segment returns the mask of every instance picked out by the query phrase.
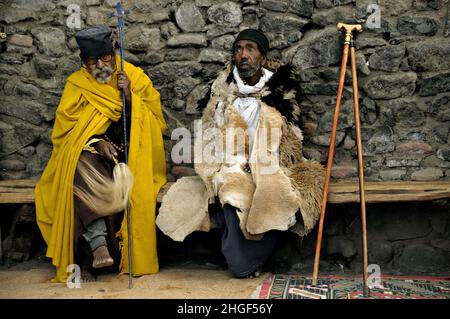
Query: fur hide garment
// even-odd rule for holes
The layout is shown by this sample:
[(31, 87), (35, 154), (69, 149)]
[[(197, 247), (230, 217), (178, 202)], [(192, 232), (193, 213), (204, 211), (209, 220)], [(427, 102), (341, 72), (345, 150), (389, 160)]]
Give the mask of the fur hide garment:
[[(261, 91), (247, 96), (256, 98), (260, 107), (258, 124), (253, 139), (249, 136), (246, 122), (239, 114), (233, 104), (236, 98), (242, 97), (238, 90), (232, 74), (233, 66), (229, 65), (226, 69), (220, 73), (212, 85), (210, 97), (202, 116), (201, 129), (196, 129), (194, 150), (195, 170), (199, 177), (182, 178), (172, 187), (163, 199), (156, 223), (165, 234), (176, 240), (187, 236), (188, 231), (177, 226), (175, 231), (173, 225), (181, 225), (180, 216), (184, 216), (191, 230), (210, 230), (204, 225), (211, 225), (205, 219), (204, 209), (198, 213), (203, 215), (196, 220), (203, 221), (194, 229), (187, 221), (192, 219), (196, 212), (187, 207), (180, 207), (179, 202), (187, 202), (184, 198), (191, 197), (192, 183), (201, 183), (195, 189), (203, 189), (204, 195), (195, 197), (211, 203), (218, 197), (222, 205), (227, 203), (238, 208), (241, 229), (247, 239), (260, 239), (268, 230), (291, 230), (303, 237), (312, 230), (320, 214), (322, 191), (325, 178), (325, 170), (320, 163), (307, 160), (302, 155), (302, 133), (298, 125), (300, 111), (296, 96), (297, 83), (291, 78), (292, 67), (270, 59), (264, 67), (274, 73)], [(191, 207), (205, 207), (207, 203), (191, 203)], [(184, 212), (176, 211), (184, 208)]]

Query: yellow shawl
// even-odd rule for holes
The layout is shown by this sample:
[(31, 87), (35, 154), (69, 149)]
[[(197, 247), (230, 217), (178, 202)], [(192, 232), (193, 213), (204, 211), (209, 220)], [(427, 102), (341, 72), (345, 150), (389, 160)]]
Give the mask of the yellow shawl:
[[(35, 189), (36, 214), (39, 227), (48, 247), (46, 256), (51, 258), (56, 270), (55, 282), (65, 282), (67, 278), (67, 266), (74, 263), (74, 215), (73, 182), (77, 162), (84, 146), (91, 136), (103, 134), (111, 123), (120, 119), (122, 108), (121, 94), (117, 87), (116, 72), (109, 84), (102, 84), (96, 81), (84, 67), (68, 78), (57, 112), (52, 134), (53, 150), (49, 161)], [(166, 166), (162, 133), (167, 127), (162, 113), (159, 94), (148, 77), (142, 70), (124, 61), (124, 69), (130, 79), (132, 96), (130, 137), (128, 165), (134, 177), (134, 183), (130, 198), (133, 275), (137, 276), (159, 272), (156, 244), (155, 212), (157, 195), (161, 186), (166, 183)], [(125, 215), (118, 235), (121, 239), (121, 274), (129, 272), (126, 216)], [(116, 57), (116, 66), (120, 65), (120, 57)]]

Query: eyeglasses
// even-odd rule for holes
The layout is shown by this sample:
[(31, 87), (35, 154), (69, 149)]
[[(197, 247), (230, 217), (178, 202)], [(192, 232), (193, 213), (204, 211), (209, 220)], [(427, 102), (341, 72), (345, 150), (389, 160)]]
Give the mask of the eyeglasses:
[(97, 63), (99, 59), (103, 62), (110, 62), (112, 59), (113, 55), (111, 54), (105, 54), (98, 58), (87, 58), (86, 60), (86, 64), (89, 65), (93, 65), (97, 64)]

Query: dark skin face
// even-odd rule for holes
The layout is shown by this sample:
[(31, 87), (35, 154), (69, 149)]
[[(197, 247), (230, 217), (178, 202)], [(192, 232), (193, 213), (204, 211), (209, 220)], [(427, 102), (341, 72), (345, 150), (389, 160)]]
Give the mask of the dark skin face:
[[(97, 59), (94, 58), (86, 59), (85, 62), (87, 70), (95, 77), (94, 70), (98, 69), (102, 69), (108, 67), (114, 70), (115, 68), (115, 56), (112, 54), (104, 54), (101, 58)], [(130, 81), (127, 75), (124, 71), (117, 71), (117, 86), (119, 90), (123, 90), (125, 92), (126, 102), (128, 106), (131, 101)]]
[(262, 74), (262, 66), (266, 63), (266, 58), (259, 49), (258, 45), (254, 42), (250, 40), (239, 40), (235, 45), (233, 55), (233, 59), (238, 70), (240, 76), (244, 82), (248, 85), (255, 85), (259, 80)]

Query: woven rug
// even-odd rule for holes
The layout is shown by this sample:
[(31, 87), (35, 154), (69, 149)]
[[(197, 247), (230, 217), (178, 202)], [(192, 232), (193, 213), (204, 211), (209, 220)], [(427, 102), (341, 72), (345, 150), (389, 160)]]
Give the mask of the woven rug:
[(369, 295), (364, 297), (362, 292), (363, 286), (361, 277), (347, 277), (327, 275), (320, 275), (316, 286), (312, 286), (312, 281), (311, 277), (295, 275), (288, 275), (272, 274), (265, 280), (256, 293), (258, 299), (450, 299), (450, 278), (430, 277), (418, 277), (388, 276), (382, 275), (377, 285), (371, 287)]

